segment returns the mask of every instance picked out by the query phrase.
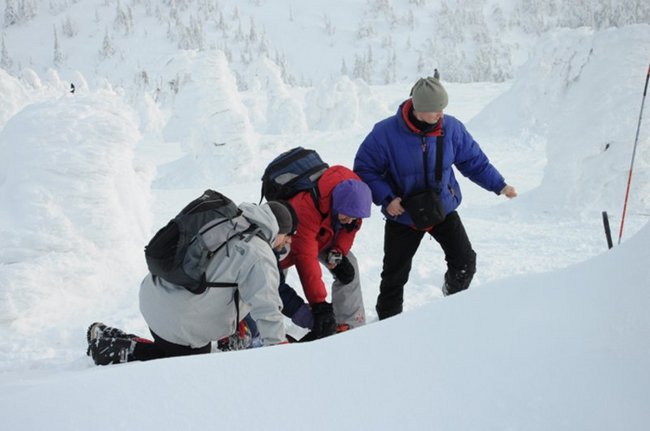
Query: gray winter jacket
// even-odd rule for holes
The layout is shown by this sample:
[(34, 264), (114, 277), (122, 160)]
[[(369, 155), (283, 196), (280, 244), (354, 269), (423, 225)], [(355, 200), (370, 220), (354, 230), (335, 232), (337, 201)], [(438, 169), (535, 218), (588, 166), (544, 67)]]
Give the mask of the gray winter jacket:
[[(206, 271), (207, 280), (211, 282), (234, 282), (238, 284), (240, 320), (250, 312), (257, 325), (264, 345), (276, 344), (287, 340), (281, 311), (282, 303), (278, 292), (279, 276), (276, 258), (271, 246), (278, 232), (277, 221), (267, 204), (259, 206), (243, 202), (240, 207), (248, 220), (260, 227), (263, 239), (256, 235), (248, 240), (233, 240), (213, 256)], [(180, 286), (172, 284), (150, 274), (143, 281), (140, 288), (140, 310), (146, 322), (153, 332), (169, 342), (197, 348), (235, 333), (237, 328), (237, 312), (234, 300), (235, 288), (209, 288), (202, 294), (194, 294)]]

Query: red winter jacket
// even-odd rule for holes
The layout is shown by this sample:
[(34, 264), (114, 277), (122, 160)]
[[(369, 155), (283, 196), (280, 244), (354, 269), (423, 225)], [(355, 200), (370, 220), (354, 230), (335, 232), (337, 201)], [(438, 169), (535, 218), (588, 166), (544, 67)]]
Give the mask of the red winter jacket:
[(320, 196), (319, 202), (320, 212), (316, 207), (311, 193), (307, 191), (299, 193), (289, 200), (296, 212), (299, 222), (297, 232), (292, 239), (290, 254), (280, 263), (283, 269), (295, 265), (297, 269), (304, 292), (309, 303), (314, 304), (326, 301), (327, 291), (322, 279), (321, 267), (318, 258), (319, 252), (333, 248), (339, 249), (346, 256), (350, 250), (357, 232), (361, 226), (361, 219), (356, 220), (356, 227), (350, 231), (345, 228), (339, 228), (336, 233), (333, 228), (332, 211), (332, 191), (340, 182), (350, 179), (360, 179), (356, 174), (346, 167), (336, 165), (325, 171), (319, 180), (318, 185)]

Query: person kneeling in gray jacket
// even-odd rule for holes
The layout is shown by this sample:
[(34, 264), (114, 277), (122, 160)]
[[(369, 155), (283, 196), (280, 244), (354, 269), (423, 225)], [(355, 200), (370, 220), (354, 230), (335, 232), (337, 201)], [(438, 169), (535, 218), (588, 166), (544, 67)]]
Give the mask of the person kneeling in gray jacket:
[(96, 322), (89, 327), (87, 334), (89, 346), (88, 353), (97, 365), (102, 365), (205, 353), (210, 353), (212, 342), (238, 334), (242, 339), (247, 328), (242, 319), (248, 315), (255, 321), (262, 346), (287, 343), (278, 286), (280, 282), (276, 256), (273, 249), (279, 250), (290, 244), (297, 222), (284, 204), (272, 201), (259, 206), (251, 203), (243, 203), (239, 206), (245, 218), (259, 228), (259, 233), (244, 239), (236, 239), (215, 253), (206, 269), (206, 281), (231, 280), (238, 284), (238, 288), (210, 288), (198, 295), (149, 273), (140, 285), (140, 309), (153, 337), (153, 341)]

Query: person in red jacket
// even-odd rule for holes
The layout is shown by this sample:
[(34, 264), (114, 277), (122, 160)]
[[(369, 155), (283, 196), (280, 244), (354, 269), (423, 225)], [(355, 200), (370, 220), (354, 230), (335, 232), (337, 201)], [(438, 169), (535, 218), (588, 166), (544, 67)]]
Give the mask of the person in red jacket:
[[(306, 339), (315, 339), (325, 337), (339, 331), (363, 325), (365, 321), (365, 313), (361, 290), (357, 260), (351, 250), (355, 236), (362, 223), (361, 219), (370, 217), (372, 200), (370, 189), (356, 174), (346, 167), (336, 165), (326, 170), (318, 181), (318, 207), (313, 194), (308, 191), (300, 192), (289, 200), (297, 215), (299, 222), (297, 232), (293, 237), (290, 253), (281, 263), (282, 270), (295, 265), (307, 300), (311, 307), (314, 320), (311, 333), (307, 335)], [(326, 302), (328, 293), (322, 278), (321, 263), (331, 272), (334, 278), (332, 286), (331, 303)]]

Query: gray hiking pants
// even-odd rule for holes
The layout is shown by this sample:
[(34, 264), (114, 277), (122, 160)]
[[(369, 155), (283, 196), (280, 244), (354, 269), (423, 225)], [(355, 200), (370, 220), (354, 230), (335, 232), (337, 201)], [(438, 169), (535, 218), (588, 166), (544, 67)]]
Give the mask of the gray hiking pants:
[[(358, 327), (364, 325), (366, 320), (360, 281), (358, 262), (351, 250), (346, 256), (354, 268), (355, 273), (354, 278), (349, 284), (343, 284), (335, 278), (332, 287), (331, 295), (333, 308), (337, 324), (347, 324), (352, 328)], [(326, 267), (327, 253), (321, 253), (318, 260)]]

